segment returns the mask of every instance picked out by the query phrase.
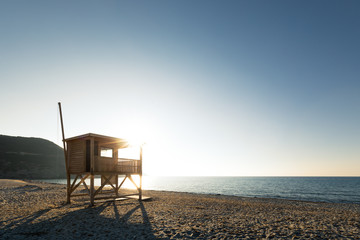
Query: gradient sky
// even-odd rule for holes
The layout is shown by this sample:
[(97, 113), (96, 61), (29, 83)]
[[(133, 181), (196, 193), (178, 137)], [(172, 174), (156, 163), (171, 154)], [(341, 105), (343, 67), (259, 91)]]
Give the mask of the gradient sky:
[(92, 132), (100, 134), (145, 141), (144, 158), (144, 172), (150, 175), (221, 175), (244, 176), (360, 176), (360, 1), (137, 1), (45, 1), (0, 1), (0, 134), (46, 138), (61, 145), (61, 137), (56, 102), (62, 101), (66, 137)]

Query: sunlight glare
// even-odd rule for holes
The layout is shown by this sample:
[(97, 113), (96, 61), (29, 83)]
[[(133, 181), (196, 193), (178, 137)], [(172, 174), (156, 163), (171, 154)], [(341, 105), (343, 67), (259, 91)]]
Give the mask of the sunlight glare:
[(117, 125), (116, 130), (116, 135), (128, 141), (130, 146), (138, 147), (134, 151), (129, 149), (123, 152), (138, 151), (133, 155), (139, 156), (139, 146), (142, 146), (143, 150), (143, 174), (154, 176), (169, 175), (180, 174), (176, 169), (172, 168), (170, 162), (174, 161), (172, 152), (175, 152), (174, 147), (169, 142), (169, 133), (161, 130), (165, 127), (158, 125), (156, 121), (137, 119), (132, 118), (125, 121), (124, 119), (121, 125)]

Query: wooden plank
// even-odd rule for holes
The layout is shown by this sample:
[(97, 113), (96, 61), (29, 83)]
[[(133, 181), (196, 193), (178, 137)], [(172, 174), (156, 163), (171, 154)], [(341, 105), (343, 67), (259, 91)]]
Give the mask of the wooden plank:
[(119, 190), (125, 181), (127, 177), (126, 175), (125, 177), (122, 181), (120, 185), (118, 187), (117, 192)]
[(70, 188), (72, 193), (72, 190), (75, 184), (77, 179), (78, 179), (79, 175), (77, 174)]
[(136, 187), (138, 191), (140, 191), (139, 188), (132, 178), (130, 174), (128, 177), (135, 186)]
[(140, 200), (139, 198), (140, 196), (138, 195), (132, 195), (134, 196), (129, 196), (126, 198), (135, 199), (143, 201), (151, 200), (152, 198), (148, 196), (141, 196), (141, 198)]
[(114, 185), (117, 185), (117, 175), (115, 174), (105, 175), (107, 174), (102, 174), (101, 177), (101, 183), (102, 185), (105, 181), (106, 180), (105, 177), (109, 179), (108, 183), (104, 185), (111, 185), (114, 189)]
[(136, 159), (122, 158), (118, 158), (119, 161), (140, 161), (140, 159)]
[(104, 177), (105, 178), (105, 182), (100, 184), (102, 185), (95, 191), (94, 195), (95, 197), (98, 193), (99, 192), (100, 192), (107, 183), (109, 183), (111, 177), (110, 175), (109, 179), (103, 175), (100, 177)]
[(114, 198), (116, 199), (110, 198), (112, 199), (99, 199), (95, 202), (100, 203), (115, 201), (120, 201), (129, 200), (129, 198)]
[(87, 190), (87, 194), (90, 196), (90, 190), (87, 185), (85, 181), (85, 179), (91, 174), (85, 174), (87, 175), (83, 178), (81, 179), (84, 179), (83, 184), (86, 190)]
[[(72, 191), (70, 193), (74, 192), (78, 186), (82, 183), (84, 183), (86, 179), (89, 175), (88, 173), (85, 177), (81, 178), (80, 182), (76, 184), (74, 188), (70, 190)], [(74, 180), (74, 182), (73, 185), (75, 182)]]
[[(113, 201), (118, 199), (121, 200), (127, 200), (132, 199), (139, 200), (139, 195), (130, 194), (128, 195), (122, 195), (118, 197), (109, 196), (105, 197), (99, 197), (95, 198), (95, 200), (110, 199), (114, 200)], [(143, 201), (149, 200), (153, 199), (151, 197), (147, 196), (143, 196)]]
[[(100, 192), (96, 195), (109, 195), (105, 197), (96, 197), (94, 198), (95, 200), (101, 198), (115, 198), (117, 197), (113, 195), (114, 193), (113, 191), (109, 192), (110, 191), (102, 192), (104, 191)], [(90, 196), (89, 193), (80, 193), (78, 194), (73, 194), (70, 196), (74, 197), (85, 196)], [(112, 194), (110, 197), (109, 194)]]

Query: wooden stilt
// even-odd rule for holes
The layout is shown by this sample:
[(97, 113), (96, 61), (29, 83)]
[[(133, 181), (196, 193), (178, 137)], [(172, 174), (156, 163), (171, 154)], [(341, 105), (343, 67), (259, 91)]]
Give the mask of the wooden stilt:
[(71, 180), (70, 175), (71, 174), (67, 173), (67, 199), (66, 203), (69, 204), (70, 204), (71, 201), (70, 196), (71, 196), (70, 189), (71, 191), (70, 182)]
[(139, 200), (142, 200), (142, 175), (140, 175), (140, 181), (139, 194)]
[(119, 188), (117, 187), (119, 186), (118, 181), (118, 175), (114, 175), (116, 176), (116, 185), (115, 194), (117, 198), (119, 196), (118, 191)]
[(142, 158), (143, 150), (141, 145), (140, 147), (140, 175), (139, 173), (140, 179), (139, 194), (139, 200), (142, 200)]
[(91, 138), (90, 143), (90, 170), (91, 174), (90, 187), (90, 205), (93, 206), (94, 204), (94, 198), (95, 194), (94, 189), (94, 156), (94, 140), (95, 139)]
[(90, 205), (93, 206), (94, 206), (94, 176), (95, 175), (91, 174), (90, 179)]

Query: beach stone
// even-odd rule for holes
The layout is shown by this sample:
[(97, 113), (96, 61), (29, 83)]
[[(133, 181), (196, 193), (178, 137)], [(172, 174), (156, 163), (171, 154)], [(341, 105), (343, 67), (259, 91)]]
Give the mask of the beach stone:
[(288, 227), (290, 228), (288, 229), (294, 229), (295, 227), (295, 225), (294, 224), (290, 224)]

